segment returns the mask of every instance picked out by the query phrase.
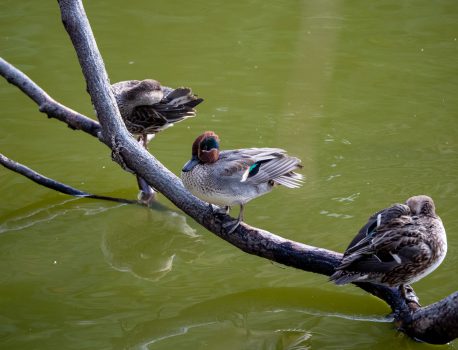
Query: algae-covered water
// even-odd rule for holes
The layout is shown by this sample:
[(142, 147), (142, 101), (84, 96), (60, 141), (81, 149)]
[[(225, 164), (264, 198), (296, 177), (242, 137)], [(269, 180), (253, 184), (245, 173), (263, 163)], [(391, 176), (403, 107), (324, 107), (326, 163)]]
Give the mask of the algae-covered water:
[[(434, 273), (415, 284), (415, 290), (426, 306), (456, 291), (458, 176), (458, 2), (454, 1), (191, 1), (85, 1), (85, 6), (111, 81), (154, 78), (169, 86), (189, 86), (206, 101), (198, 107), (198, 117), (174, 126), (153, 139), (149, 151), (177, 175), (190, 156), (191, 144), (200, 132), (213, 129), (221, 138), (221, 148), (280, 147), (302, 159), (306, 181), (298, 191), (281, 188), (246, 205), (245, 222), (294, 240), (342, 252), (360, 227), (372, 212), (420, 193), (432, 196), (448, 233), (449, 251), (445, 261)], [(289, 268), (243, 253), (198, 225), (159, 194), (162, 210), (70, 197), (48, 190), (6, 169), (0, 167), (0, 349), (387, 349), (425, 349), (434, 347), (417, 343), (395, 330), (387, 315), (390, 311), (386, 304), (352, 286), (334, 287), (325, 277)], [(89, 192), (135, 199), (137, 192), (135, 178), (111, 161), (110, 150), (94, 138), (45, 117), (28, 97), (2, 79), (0, 83), (0, 152), (52, 178)], [(95, 119), (75, 53), (61, 23), (56, 1), (21, 1), (0, 2), (0, 55), (23, 71), (58, 101)], [(455, 349), (453, 343), (437, 348)]]

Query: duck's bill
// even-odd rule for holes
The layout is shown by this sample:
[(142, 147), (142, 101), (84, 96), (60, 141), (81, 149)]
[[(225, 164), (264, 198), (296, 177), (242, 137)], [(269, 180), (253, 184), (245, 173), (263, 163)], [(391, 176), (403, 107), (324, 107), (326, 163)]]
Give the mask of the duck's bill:
[(193, 158), (190, 160), (183, 166), (182, 171), (183, 172), (188, 172), (192, 170), (199, 162), (199, 160)]

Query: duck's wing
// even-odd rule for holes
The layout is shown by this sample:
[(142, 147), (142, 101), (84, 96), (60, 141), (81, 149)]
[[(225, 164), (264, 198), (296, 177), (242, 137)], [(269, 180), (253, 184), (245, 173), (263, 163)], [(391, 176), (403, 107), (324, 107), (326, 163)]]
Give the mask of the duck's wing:
[(153, 106), (149, 105), (142, 105), (134, 108), (131, 114), (126, 120), (126, 124), (129, 123), (129, 129), (131, 132), (146, 133), (156, 133), (168, 127), (173, 125), (163, 114), (156, 110)]
[(194, 117), (197, 113), (193, 107), (202, 102), (204, 100), (195, 96), (194, 96), (189, 88), (176, 88), (178, 89), (165, 88), (164, 98), (158, 103), (150, 105), (143, 105), (135, 107), (128, 121), (148, 133), (156, 133), (169, 127), (178, 122), (190, 117)]
[[(244, 174), (252, 166), (256, 163), (257, 159), (253, 155), (251, 151), (254, 149), (238, 149), (236, 150), (226, 150), (220, 152), (218, 162), (225, 167), (221, 172), (221, 176), (232, 178), (236, 181), (241, 182)], [(266, 159), (270, 159), (270, 155), (266, 155)]]
[(345, 253), (349, 254), (353, 251), (358, 249), (358, 244), (365, 244), (365, 242), (361, 242), (363, 239), (372, 237), (378, 227), (386, 225), (397, 218), (411, 214), (410, 209), (407, 205), (398, 203), (386, 208), (381, 210), (377, 212), (370, 217), (365, 225), (360, 229), (358, 233), (351, 242), (347, 248)]
[(220, 152), (220, 158), (224, 158), (226, 160), (235, 160), (243, 158), (251, 158), (254, 162), (259, 161), (271, 159), (277, 157), (286, 156), (286, 151), (282, 149), (278, 148), (270, 148), (264, 147), (266, 148), (249, 148), (230, 150), (225, 150)]
[(224, 176), (231, 176), (236, 177), (240, 182), (244, 182), (255, 185), (268, 182), (273, 181), (291, 188), (299, 187), (302, 181), (302, 175), (292, 172), (301, 167), (299, 158), (287, 156), (284, 150), (277, 148), (250, 148), (228, 151), (221, 151), (219, 160), (225, 163)]
[(181, 87), (176, 89), (165, 87), (161, 87), (164, 93), (164, 97), (159, 103), (152, 105), (156, 112), (160, 113), (163, 117), (167, 119), (169, 123), (174, 123), (189, 117), (194, 117), (196, 114), (194, 107), (204, 101), (193, 94), (190, 88)]
[[(357, 242), (346, 251), (340, 265), (336, 270), (343, 270), (362, 273), (378, 272), (383, 273), (387, 272), (398, 266), (415, 260), (419, 249), (431, 250), (423, 242), (423, 237), (424, 233), (422, 227), (416, 224), (414, 218), (409, 215), (400, 215), (389, 220), (375, 228), (375, 230)], [(403, 208), (397, 207), (402, 211)]]
[(164, 94), (163, 103), (167, 103), (167, 104), (176, 106), (185, 105), (188, 107), (194, 107), (203, 102), (203, 99), (199, 97), (192, 92), (191, 88), (185, 87), (180, 87), (175, 89), (168, 87), (161, 87)]

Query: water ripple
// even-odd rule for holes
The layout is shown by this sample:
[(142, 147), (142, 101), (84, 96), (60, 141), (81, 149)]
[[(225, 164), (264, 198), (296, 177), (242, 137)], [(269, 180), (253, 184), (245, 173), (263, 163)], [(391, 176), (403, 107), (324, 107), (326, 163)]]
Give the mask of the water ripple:
[(202, 323), (185, 326), (184, 326), (172, 331), (168, 334), (149, 340), (143, 344), (139, 344), (139, 349), (144, 349), (148, 350), (149, 349), (149, 345), (171, 338), (187, 334), (189, 330), (210, 325), (216, 324), (218, 322), (205, 322), (207, 323)]
[(23, 215), (17, 216), (5, 221), (5, 222), (0, 225), (0, 234), (14, 231), (18, 231), (35, 226), (35, 225), (49, 222), (58, 217), (63, 216), (71, 212), (83, 211), (83, 215), (96, 215), (100, 213), (126, 205), (127, 204), (120, 204), (112, 206), (100, 206), (95, 208), (81, 207), (77, 206), (74, 208), (70, 208), (63, 207), (68, 203), (80, 200), (79, 198), (73, 198), (57, 203), (40, 207), (39, 209), (33, 210)]
[(320, 213), (322, 215), (326, 215), (324, 216), (339, 218), (344, 219), (348, 219), (353, 217), (352, 215), (337, 213), (333, 213), (326, 210), (321, 210)]
[(359, 197), (360, 193), (361, 192), (356, 192), (358, 193), (354, 193), (346, 197), (335, 197), (331, 199), (340, 202), (353, 202)]

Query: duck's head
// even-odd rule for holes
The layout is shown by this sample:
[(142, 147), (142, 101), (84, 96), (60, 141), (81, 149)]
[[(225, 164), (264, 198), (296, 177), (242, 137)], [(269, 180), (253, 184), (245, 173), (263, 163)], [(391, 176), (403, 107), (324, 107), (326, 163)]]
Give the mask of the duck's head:
[(191, 159), (185, 164), (182, 170), (183, 172), (187, 172), (193, 169), (197, 164), (202, 163), (214, 163), (218, 160), (219, 156), (219, 137), (212, 131), (207, 131), (197, 137), (192, 146), (192, 155)]
[(406, 204), (410, 209), (413, 215), (423, 215), (436, 216), (435, 211), (435, 206), (433, 200), (429, 196), (423, 195), (417, 195), (419, 196), (414, 196), (409, 198), (406, 202)]
[(161, 90), (161, 86), (159, 82), (155, 80), (151, 79), (146, 79), (141, 81), (135, 80), (129, 81), (127, 86), (124, 92), (125, 99), (138, 106), (141, 105), (149, 105), (157, 103), (162, 99), (163, 94)]

